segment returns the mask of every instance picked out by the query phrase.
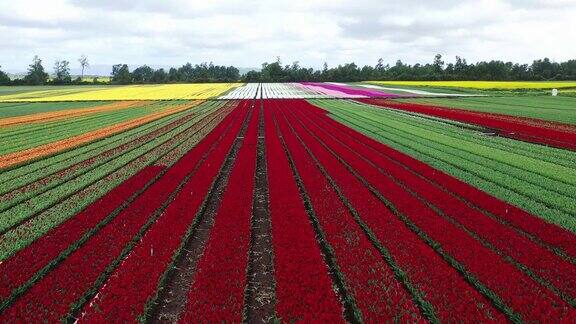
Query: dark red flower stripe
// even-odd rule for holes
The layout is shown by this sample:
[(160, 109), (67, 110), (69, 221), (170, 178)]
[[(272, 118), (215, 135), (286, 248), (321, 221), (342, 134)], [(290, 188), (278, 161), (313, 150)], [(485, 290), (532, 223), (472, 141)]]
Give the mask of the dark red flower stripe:
[(233, 129), (229, 130), (221, 141), (217, 138), (221, 135), (228, 123), (223, 123), (206, 137), (195, 149), (195, 153), (198, 157), (209, 154), (195, 174), (187, 183), (158, 220), (153, 224), (130, 254), (114, 272), (106, 283), (91, 302), (86, 304), (81, 321), (96, 322), (115, 321), (128, 322), (137, 319), (144, 311), (145, 304), (155, 293), (160, 278), (171, 261), (173, 254), (180, 244), (183, 236), (191, 225), (208, 191), (236, 137), (246, 113), (246, 101), (242, 107), (243, 114), (235, 116)]
[[(25, 196), (28, 192), (41, 189), (43, 187), (48, 187), (51, 183), (76, 172), (81, 169), (86, 169), (90, 168), (94, 165), (104, 163), (114, 157), (129, 151), (151, 140), (160, 135), (170, 131), (183, 124), (189, 121), (198, 115), (197, 110), (191, 109), (179, 118), (160, 128), (151, 130), (151, 131), (137, 138), (105, 151), (91, 157), (45, 177), (4, 194), (0, 195), (0, 202), (9, 200), (20, 195)], [(218, 109), (208, 115), (211, 116), (218, 114)]]
[[(572, 297), (575, 297), (576, 281), (576, 267), (571, 263), (559, 257), (543, 247), (536, 244), (525, 236), (518, 233), (511, 228), (503, 225), (499, 222), (474, 209), (455, 197), (433, 185), (421, 177), (409, 172), (404, 168), (372, 150), (368, 149), (359, 142), (359, 138), (352, 140), (344, 136), (341, 140), (358, 152), (362, 152), (361, 158), (366, 158), (381, 167), (384, 172), (388, 173), (404, 184), (410, 183), (410, 188), (438, 208), (444, 213), (487, 241), (500, 251), (526, 266), (532, 271), (564, 293)], [(330, 134), (340, 134), (340, 129), (335, 129)]]
[(331, 280), (312, 226), (309, 220), (288, 161), (278, 136), (272, 117), (271, 102), (266, 99), (264, 108), (265, 122), (265, 137), (269, 188), (270, 214), (272, 222), (272, 240), (274, 251), (274, 268), (276, 283), (276, 315), (282, 322), (312, 322), (316, 321), (334, 323), (343, 322), (343, 309), (333, 288)]
[(419, 113), (482, 126), (498, 130), (505, 136), (521, 140), (544, 144), (561, 148), (576, 150), (576, 128), (571, 126), (558, 123), (555, 127), (551, 127), (550, 122), (504, 115), (477, 112), (434, 106), (396, 102), (378, 99), (358, 99), (362, 102), (379, 106)]
[[(569, 318), (574, 315), (574, 310), (557, 296), (539, 284), (510, 264), (505, 262), (497, 254), (483, 246), (473, 238), (438, 215), (430, 208), (418, 200), (381, 172), (355, 155), (343, 149), (335, 153), (344, 158), (346, 162), (374, 187), (385, 197), (394, 204), (397, 209), (406, 216), (435, 241), (442, 245), (443, 249), (463, 264), (483, 283), (499, 295), (508, 305), (521, 314), (524, 320), (542, 320), (550, 316), (554, 318)], [(419, 183), (407, 182), (408, 188), (414, 188)], [(339, 147), (336, 145), (329, 145), (335, 149)], [(328, 118), (323, 114), (318, 116), (324, 118)], [(361, 150), (360, 154), (365, 155)]]
[[(47, 265), (63, 252), (72, 244), (76, 242), (103, 220), (135, 192), (144, 187), (147, 181), (152, 180), (164, 167), (158, 166), (145, 168), (137, 174), (75, 216), (69, 219), (17, 253), (0, 265), (0, 300), (6, 300), (13, 290), (27, 282), (35, 274)], [(197, 127), (214, 117), (214, 112), (199, 121)], [(141, 186), (136, 188), (134, 183), (137, 179)], [(135, 188), (132, 192), (128, 191), (131, 186)], [(148, 176), (154, 170), (155, 174)]]
[(294, 135), (290, 130), (283, 117), (277, 115), (280, 129), (295, 163), (311, 201), (314, 210), (328, 241), (334, 250), (337, 262), (346, 280), (348, 290), (355, 299), (357, 304), (365, 318), (375, 322), (396, 319), (400, 321), (413, 321), (422, 319), (420, 312), (413, 301), (412, 297), (401, 283), (397, 281), (391, 268), (385, 263), (378, 250), (371, 244), (346, 207)]
[[(576, 235), (556, 225), (546, 222), (540, 218), (530, 214), (519, 208), (498, 199), (466, 183), (405, 154), (366, 136), (329, 118), (316, 119), (326, 127), (334, 130), (331, 134), (338, 135), (346, 135), (358, 140), (352, 143), (353, 147), (363, 146), (372, 152), (392, 162), (400, 164), (409, 170), (425, 178), (471, 204), (491, 214), (502, 222), (533, 237), (547, 245), (560, 250), (572, 258), (576, 258)], [(323, 114), (327, 112), (316, 107), (309, 107), (306, 111)]]
[[(35, 322), (45, 321), (52, 322), (58, 321), (69, 312), (71, 304), (83, 295), (95, 282), (99, 276), (112, 261), (119, 256), (123, 249), (155, 212), (177, 188), (179, 184), (194, 167), (200, 157), (194, 148), (184, 156), (157, 181), (125, 209), (121, 212), (106, 226), (97, 233), (85, 244), (68, 257), (56, 268), (42, 279), (15, 302), (10, 308), (0, 315), (0, 320), (6, 320), (10, 318), (20, 318)], [(231, 118), (231, 114), (225, 118)]]
[[(352, 174), (313, 137), (307, 133), (311, 126), (309, 122), (303, 118), (288, 114), (291, 123), (303, 140), (326, 170), (337, 183), (347, 198), (380, 241), (391, 253), (398, 265), (402, 268), (414, 285), (420, 289), (427, 300), (432, 304), (439, 319), (444, 322), (473, 321), (505, 321), (503, 315), (491, 305), (489, 301), (477, 291), (453, 268), (447, 263), (429, 246), (419, 239), (417, 235), (409, 230), (397, 217)], [(336, 142), (316, 129), (313, 133), (318, 136), (331, 148), (338, 146)], [(302, 106), (301, 102), (294, 102), (289, 107), (290, 111), (299, 110), (298, 106)], [(308, 130), (299, 125), (300, 120)], [(349, 152), (340, 152), (345, 157)]]
[(240, 149), (236, 158), (211, 231), (203, 255), (199, 261), (193, 284), (188, 295), (188, 302), (184, 313), (180, 319), (182, 323), (199, 322), (205, 323), (220, 322), (242, 322), (243, 299), (246, 282), (246, 273), (250, 240), (250, 229), (251, 209), (254, 190), (259, 113), (253, 113)]
[(160, 173), (165, 168), (157, 166), (148, 166), (112, 190), (107, 194), (89, 206), (83, 211), (52, 230), (4, 262), (0, 264), (0, 299), (4, 300), (9, 297), (13, 290), (27, 282), (36, 273), (62, 252), (93, 228), (135, 193)]

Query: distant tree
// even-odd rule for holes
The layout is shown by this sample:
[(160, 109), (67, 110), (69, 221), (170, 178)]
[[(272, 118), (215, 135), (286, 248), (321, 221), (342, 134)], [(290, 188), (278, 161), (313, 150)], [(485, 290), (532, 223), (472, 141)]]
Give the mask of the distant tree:
[(152, 80), (154, 74), (154, 70), (150, 67), (146, 65), (144, 65), (135, 69), (132, 73), (132, 81), (135, 83), (150, 83)]
[(172, 83), (180, 81), (180, 77), (177, 69), (172, 67), (172, 68), (169, 69), (168, 76), (168, 82), (172, 82)]
[(240, 78), (240, 74), (239, 69), (233, 66), (229, 66), (225, 68), (225, 77), (226, 81), (238, 81)]
[(53, 79), (54, 84), (67, 84), (71, 83), (70, 66), (69, 68), (70, 63), (65, 60), (61, 60), (63, 61), (56, 61), (54, 67), (54, 76), (55, 74), (54, 81)]
[(545, 58), (541, 60), (535, 60), (532, 65), (532, 72), (534, 76), (537, 80), (551, 80), (556, 78), (560, 72), (560, 68), (561, 68), (560, 64), (555, 62), (551, 62), (549, 58)]
[[(0, 69), (0, 85), (9, 85), (11, 82), (11, 80), (7, 73), (6, 73), (1, 70)], [(1, 65), (0, 68), (1, 69)]]
[(329, 79), (329, 75), (328, 77), (329, 70), (327, 62), (324, 62), (323, 64), (323, 68), (320, 74), (320, 80), (323, 81), (327, 80)]
[(440, 54), (436, 54), (434, 60), (433, 64), (434, 68), (434, 72), (437, 74), (441, 74), (443, 71), (444, 66), (445, 62), (442, 59), (442, 55)]
[(377, 63), (375, 67), (376, 70), (383, 70), (384, 66), (384, 63), (383, 58), (379, 58), (377, 61)]
[(560, 68), (563, 80), (576, 80), (576, 60), (571, 60), (564, 62), (560, 63)]
[(360, 70), (359, 79), (364, 80), (372, 80), (376, 79), (379, 73), (377, 72), (378, 70), (374, 67), (367, 65), (366, 65)]
[(151, 78), (151, 82), (154, 83), (167, 83), (168, 81), (168, 75), (163, 68), (161, 68), (159, 69), (154, 71), (152, 76)]
[(132, 83), (132, 77), (127, 64), (115, 64), (117, 65), (113, 65), (111, 76), (111, 82), (117, 84), (128, 84)]
[(280, 57), (277, 57), (276, 62), (270, 63), (266, 62), (262, 64), (261, 77), (261, 82), (283, 82), (287, 81), (287, 73), (284, 72), (290, 68), (288, 66), (285, 70), (281, 63)]
[(468, 76), (467, 75), (469, 67), (465, 59), (460, 58), (462, 57), (456, 56), (454, 66), (454, 78), (458, 80), (466, 80)]
[(248, 71), (244, 76), (243, 81), (246, 82), (260, 82), (261, 78), (261, 72), (260, 72), (252, 70), (250, 71)]
[(181, 67), (177, 69), (178, 75), (178, 81), (185, 82), (192, 82), (195, 78), (195, 70), (191, 63), (187, 63)]
[(528, 64), (520, 64), (516, 63), (511, 67), (510, 72), (509, 79), (512, 80), (531, 80), (532, 78), (532, 74)]
[(448, 63), (444, 71), (444, 79), (454, 80), (455, 79), (454, 70), (454, 64), (452, 63)]
[(83, 80), (84, 73), (85, 69), (89, 67), (90, 65), (87, 57), (85, 56), (87, 55), (81, 55), (81, 56), (78, 60), (81, 66), (81, 79)]
[(42, 61), (37, 55), (34, 56), (32, 64), (29, 65), (28, 71), (24, 79), (24, 83), (31, 85), (42, 85), (46, 83), (48, 79), (49, 75), (45, 71), (42, 65)]

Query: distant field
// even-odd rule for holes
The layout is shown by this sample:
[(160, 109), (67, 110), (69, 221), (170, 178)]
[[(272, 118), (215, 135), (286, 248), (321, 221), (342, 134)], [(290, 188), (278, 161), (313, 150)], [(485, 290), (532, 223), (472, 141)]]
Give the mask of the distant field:
[(207, 99), (217, 97), (230, 91), (233, 89), (242, 85), (241, 83), (211, 83), (209, 84), (181, 84), (159, 85), (103, 86), (76, 86), (54, 87), (0, 87), (0, 102), (42, 102), (65, 101), (95, 101), (118, 100), (173, 100), (180, 99), (184, 100)]
[(470, 110), (484, 112), (510, 115), (514, 116), (534, 118), (565, 123), (576, 124), (576, 98), (570, 97), (554, 97), (550, 96), (522, 97), (515, 96), (513, 97), (505, 97), (441, 98), (422, 98), (398, 99), (398, 101), (431, 105)]
[(503, 81), (369, 81), (369, 83), (380, 85), (420, 86), (431, 87), (463, 88), (478, 89), (506, 89), (510, 90), (523, 89), (531, 89), (576, 88), (576, 81), (548, 82), (510, 81), (511, 82)]

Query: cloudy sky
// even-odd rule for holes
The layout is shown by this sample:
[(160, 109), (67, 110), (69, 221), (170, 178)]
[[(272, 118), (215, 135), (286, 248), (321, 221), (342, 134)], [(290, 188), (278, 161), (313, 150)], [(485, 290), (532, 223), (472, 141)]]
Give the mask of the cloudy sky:
[(205, 61), (241, 67), (256, 67), (265, 61), (273, 61), (279, 55), (285, 64), (298, 60), (302, 65), (318, 67), (325, 61), (331, 66), (351, 61), (373, 65), (380, 56), (389, 64), (399, 59), (409, 63), (432, 61), (434, 53), (441, 53), (450, 62), (457, 54), (471, 61), (498, 59), (525, 62), (547, 56), (554, 60), (576, 59), (576, 0), (403, 0), (285, 0), (267, 1), (233, 0), (192, 1), (186, 0), (0, 0), (0, 64), (5, 71), (23, 71), (37, 53), (49, 67), (57, 59), (66, 59), (77, 65), (76, 58), (85, 53), (93, 65), (109, 65), (117, 63), (162, 65), (180, 65), (187, 61), (194, 63)]

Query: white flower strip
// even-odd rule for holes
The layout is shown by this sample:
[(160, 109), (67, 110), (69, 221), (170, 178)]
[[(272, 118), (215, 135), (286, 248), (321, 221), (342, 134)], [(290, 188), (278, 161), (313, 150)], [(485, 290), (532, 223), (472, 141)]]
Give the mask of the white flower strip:
[(230, 100), (239, 99), (252, 99), (257, 95), (258, 87), (258, 83), (248, 83), (236, 88), (230, 92), (225, 95), (219, 97), (218, 99), (232, 99)]

